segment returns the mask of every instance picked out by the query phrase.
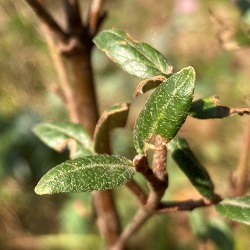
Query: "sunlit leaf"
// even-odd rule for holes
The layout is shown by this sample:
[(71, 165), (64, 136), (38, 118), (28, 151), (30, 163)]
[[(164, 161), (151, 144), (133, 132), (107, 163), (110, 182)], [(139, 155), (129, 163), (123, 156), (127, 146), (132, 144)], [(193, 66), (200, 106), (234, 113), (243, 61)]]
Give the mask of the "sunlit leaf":
[(67, 122), (54, 122), (52, 123), (42, 123), (35, 126), (33, 130), (36, 135), (46, 144), (50, 147), (59, 152), (63, 151), (66, 147), (70, 149), (71, 158), (75, 158), (80, 156), (93, 154), (93, 147), (92, 142), (90, 138), (85, 130), (81, 125)]
[(167, 141), (170, 141), (176, 134), (186, 119), (191, 103), (193, 97), (195, 77), (195, 70), (191, 67), (183, 69), (179, 72), (174, 74), (165, 82), (160, 85), (151, 95), (136, 120), (134, 132), (134, 141), (135, 147), (138, 153), (144, 153), (147, 149), (147, 145), (154, 136), (158, 134)]
[[(81, 250), (87, 250), (85, 249), (94, 250), (102, 250), (105, 248), (105, 244), (103, 239), (97, 235), (93, 233), (92, 234), (86, 233), (81, 234), (79, 233), (70, 233), (66, 231), (68, 233), (63, 233), (47, 234), (36, 236), (36, 249), (53, 250), (51, 249), (70, 250), (74, 249)], [(78, 219), (79, 223), (84, 223), (85, 219), (81, 217), (81, 212), (78, 216), (82, 219)], [(77, 209), (76, 209), (75, 213), (79, 213)], [(69, 223), (72, 222), (69, 218)], [(73, 229), (78, 232), (76, 228)], [(71, 202), (73, 205), (75, 204)]]
[(111, 189), (120, 186), (129, 181), (133, 177), (135, 170), (131, 161), (125, 158), (120, 156), (100, 155), (94, 155), (73, 159), (75, 160), (70, 160), (58, 165), (47, 172), (40, 180), (35, 188), (35, 192), (40, 195), (45, 194), (49, 194), (67, 192), (88, 192), (96, 190), (102, 190)]
[(104, 153), (109, 154), (111, 153), (110, 146), (110, 131), (115, 128), (120, 127), (122, 127), (126, 125), (128, 115), (130, 104), (128, 103), (124, 103), (120, 104), (117, 104), (104, 111), (96, 126), (94, 134), (94, 148), (96, 153), (102, 154)]
[(128, 34), (121, 30), (111, 29), (99, 32), (97, 36), (93, 40), (97, 47), (106, 53), (108, 57), (124, 70), (130, 74), (143, 79), (153, 77), (157, 75), (161, 75), (165, 76), (172, 73), (172, 67), (161, 53), (156, 50), (149, 45), (145, 43), (139, 43), (133, 40)]
[(235, 221), (249, 225), (250, 225), (250, 196), (242, 196), (244, 197), (239, 197), (227, 198), (222, 201), (218, 204), (216, 206), (216, 210), (223, 216), (234, 221)]
[(237, 114), (239, 115), (250, 114), (250, 108), (232, 108), (225, 106), (223, 106), (219, 105), (219, 97), (215, 96), (210, 96), (201, 99), (195, 100), (197, 101), (192, 102), (189, 112), (189, 115), (195, 118), (201, 119), (222, 118)]
[(177, 137), (171, 141), (168, 145), (168, 149), (170, 150), (172, 157), (177, 164), (200, 194), (205, 197), (211, 200), (216, 200), (217, 196), (214, 192), (214, 186), (206, 169), (202, 166), (189, 147), (189, 146), (185, 139), (180, 137)]

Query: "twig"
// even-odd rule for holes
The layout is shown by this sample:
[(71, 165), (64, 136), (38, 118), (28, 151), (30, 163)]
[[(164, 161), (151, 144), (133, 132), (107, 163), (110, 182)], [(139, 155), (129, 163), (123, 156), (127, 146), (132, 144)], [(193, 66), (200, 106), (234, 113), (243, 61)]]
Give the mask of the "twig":
[(95, 209), (97, 213), (97, 224), (100, 231), (101, 235), (105, 240), (108, 247), (110, 247), (115, 244), (116, 241), (117, 243), (118, 235), (120, 234), (121, 228), (120, 223), (116, 209), (112, 193), (112, 190), (106, 190), (104, 191), (98, 191), (92, 192), (93, 199), (94, 201)]
[(166, 163), (167, 157), (167, 148), (165, 144), (165, 140), (159, 135), (157, 135), (155, 139), (155, 146), (156, 150), (155, 150), (153, 158), (153, 171), (159, 180), (166, 182), (168, 181), (168, 178), (166, 170), (166, 166), (167, 162)]
[(70, 35), (74, 36), (78, 36), (81, 34), (83, 26), (82, 25), (82, 21), (79, 7), (79, 3), (78, 0), (63, 0), (64, 12), (66, 15), (67, 27), (67, 31)]
[(123, 249), (127, 241), (143, 224), (152, 216), (153, 212), (154, 211), (149, 211), (144, 208), (145, 207), (140, 207), (134, 216), (132, 220), (123, 231), (120, 237), (116, 243), (111, 249), (112, 250), (118, 250)]
[[(155, 168), (157, 166), (156, 175), (149, 167), (147, 157), (144, 155), (138, 155), (134, 158), (133, 163), (137, 171), (141, 173), (147, 180), (150, 188), (150, 192), (147, 200), (145, 205), (139, 208), (132, 220), (127, 226), (122, 233), (112, 250), (118, 250), (123, 248), (127, 241), (133, 234), (135, 232), (155, 213), (155, 209), (159, 206), (160, 201), (167, 187), (166, 175), (161, 173), (165, 172), (165, 163), (163, 164), (163, 158), (159, 159), (158, 163), (164, 166), (160, 166), (157, 164), (155, 164)], [(158, 175), (159, 173), (159, 179)]]
[(69, 37), (62, 29), (57, 23), (51, 16), (43, 6), (36, 0), (25, 0), (28, 5), (29, 5), (39, 18), (42, 23), (46, 24), (51, 31), (63, 42), (67, 43)]
[(246, 115), (244, 114), (249, 115), (250, 115), (250, 108), (230, 108), (230, 112), (229, 115), (233, 115), (237, 114), (241, 116)]
[(147, 198), (148, 198), (146, 194), (141, 188), (134, 180), (130, 180), (130, 181), (126, 183), (126, 185), (135, 195), (138, 199), (142, 205), (146, 204)]
[(157, 213), (166, 213), (180, 211), (191, 211), (197, 208), (201, 207), (214, 205), (221, 201), (221, 199), (218, 195), (218, 199), (213, 201), (202, 198), (198, 200), (193, 200), (191, 199), (183, 201), (177, 201), (160, 203), (158, 210), (157, 208)]
[(249, 161), (250, 153), (250, 117), (249, 117), (247, 122), (247, 129), (245, 134), (244, 139), (243, 145), (241, 151), (239, 162), (234, 178), (235, 178), (235, 184), (234, 182), (236, 196), (237, 195), (242, 195), (245, 193), (247, 186), (247, 173)]
[(89, 33), (92, 37), (96, 34), (99, 29), (100, 26), (106, 15), (106, 13), (101, 13), (102, 8), (104, 1), (105, 0), (91, 0), (91, 3), (89, 7), (88, 19), (88, 23)]
[(149, 166), (148, 160), (146, 156), (141, 154), (139, 155), (137, 155), (133, 160), (133, 164), (137, 172), (140, 172), (145, 178), (149, 183), (149, 185), (155, 187), (161, 184), (161, 180), (160, 182), (155, 175), (152, 170)]

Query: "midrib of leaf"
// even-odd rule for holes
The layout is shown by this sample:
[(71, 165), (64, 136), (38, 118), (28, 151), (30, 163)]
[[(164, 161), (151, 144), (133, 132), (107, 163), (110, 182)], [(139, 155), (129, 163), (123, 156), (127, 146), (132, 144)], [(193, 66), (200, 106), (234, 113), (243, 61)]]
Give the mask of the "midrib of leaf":
[[(80, 141), (82, 140), (80, 140), (74, 136), (59, 127), (57, 127), (57, 126), (53, 124), (49, 124), (49, 127), (53, 128), (62, 133), (66, 135), (71, 138), (72, 138), (76, 141), (81, 145), (90, 150), (91, 152), (92, 150), (92, 148), (87, 146)], [(51, 133), (53, 133), (52, 131)]]
[[(151, 61), (146, 57), (145, 56), (145, 54), (144, 54), (138, 50), (136, 50), (139, 54), (148, 60), (146, 61), (144, 61), (143, 64), (148, 66), (149, 67), (154, 69), (159, 72), (160, 71), (164, 74), (166, 74), (162, 72), (162, 69), (157, 68), (157, 64), (156, 66), (153, 62), (152, 64)], [(135, 60), (127, 60), (127, 62), (132, 62)], [(125, 57), (123, 58), (128, 59), (124, 56), (119, 55), (119, 57)], [(138, 49), (137, 48), (130, 45), (128, 45), (134, 48), (134, 49)], [(140, 61), (139, 59), (138, 61)]]
[[(146, 55), (148, 54), (144, 52), (148, 52), (141, 47), (141, 44), (133, 40), (133, 42), (137, 44), (138, 46), (139, 44), (140, 49), (137, 48), (139, 47), (134, 46), (134, 44), (129, 40), (125, 37), (125, 38), (114, 32), (110, 32), (112, 31), (109, 32), (117, 36), (123, 40), (125, 40), (129, 45), (130, 46), (134, 48), (138, 52), (139, 52), (140, 55), (147, 59), (147, 60), (148, 61), (143, 63), (150, 67), (155, 69), (155, 70), (159, 71), (159, 69), (162, 73), (166, 74), (164, 73), (164, 69), (162, 69), (160, 62), (159, 65), (156, 64), (152, 62), (152, 64), (149, 63), (151, 62), (150, 60), (151, 58)], [(157, 60), (159, 59), (157, 55), (155, 54), (157, 58)], [(114, 43), (111, 46), (115, 44), (116, 45), (117, 43), (118, 42)], [(155, 50), (154, 53), (156, 53)], [(153, 67), (152, 66), (153, 63)]]
[(235, 201), (228, 201), (226, 200), (222, 202), (221, 205), (224, 206), (226, 205), (229, 206), (227, 205), (234, 206), (242, 208), (249, 208), (250, 210), (250, 204), (243, 203)]
[[(151, 132), (152, 130), (154, 131), (157, 127), (157, 125), (161, 119), (165, 116), (165, 111), (166, 111), (169, 104), (173, 100), (176, 93), (184, 84), (185, 86), (185, 84), (187, 80), (187, 77), (185, 81), (183, 81), (183, 84), (179, 85), (180, 86), (176, 88), (173, 93), (172, 97), (169, 98), (168, 102), (164, 105), (164, 109), (163, 112), (161, 112), (159, 116), (156, 117), (158, 117), (153, 124)], [(180, 77), (180, 76), (179, 74), (178, 79), (176, 79), (176, 82), (178, 82), (178, 81)], [(167, 82), (166, 80), (166, 84), (168, 84)], [(157, 112), (159, 114), (158, 110)], [(152, 133), (149, 134), (152, 135)], [(157, 110), (159, 109), (155, 109)], [(168, 139), (167, 137), (166, 139)]]

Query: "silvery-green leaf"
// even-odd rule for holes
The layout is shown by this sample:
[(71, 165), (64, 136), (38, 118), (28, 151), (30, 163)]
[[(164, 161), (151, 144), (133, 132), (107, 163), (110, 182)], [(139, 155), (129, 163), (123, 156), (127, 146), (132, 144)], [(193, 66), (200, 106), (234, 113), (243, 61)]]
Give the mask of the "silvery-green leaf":
[(216, 209), (218, 213), (219, 213), (223, 216), (234, 221), (235, 221), (249, 225), (250, 225), (250, 196), (245, 196), (241, 197), (238, 197), (226, 198), (218, 204), (216, 205)]
[(92, 156), (88, 156), (82, 157), (67, 161), (53, 168), (46, 173), (40, 180), (35, 188), (35, 192), (40, 195), (44, 194), (48, 194), (68, 192), (88, 192), (96, 190), (101, 190), (112, 189), (122, 185), (132, 179), (135, 173), (135, 169), (132, 162), (126, 158), (121, 156), (99, 155), (94, 155)]
[(90, 138), (84, 128), (80, 124), (76, 124), (68, 122), (52, 122), (50, 123), (42, 123), (35, 126), (33, 130), (36, 135), (46, 144), (50, 147), (59, 152), (63, 151), (65, 148), (69, 148), (71, 156), (71, 158), (74, 158), (85, 155), (93, 155), (93, 144)]
[(105, 52), (108, 57), (124, 70), (130, 74), (135, 76), (139, 78), (145, 79), (159, 75), (166, 76), (172, 74), (172, 67), (161, 53), (149, 45), (145, 43), (140, 43), (134, 40), (125, 32), (121, 30), (113, 29), (100, 31), (97, 36), (93, 40), (98, 48)]

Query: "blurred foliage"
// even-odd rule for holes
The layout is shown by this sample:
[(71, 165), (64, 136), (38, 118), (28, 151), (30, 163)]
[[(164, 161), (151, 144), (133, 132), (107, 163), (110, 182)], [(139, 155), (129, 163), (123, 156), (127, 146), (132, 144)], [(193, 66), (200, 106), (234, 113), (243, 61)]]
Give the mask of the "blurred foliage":
[(201, 209), (197, 209), (189, 214), (189, 218), (190, 226), (194, 234), (198, 236), (201, 240), (201, 245), (203, 240), (204, 243), (208, 240), (210, 240), (215, 246), (216, 244), (216, 249), (225, 250), (233, 250), (234, 248), (234, 241), (232, 233), (229, 226), (225, 223), (225, 221), (220, 218), (213, 216), (215, 217), (206, 218), (204, 211)]
[[(33, 189), (38, 179), (50, 168), (66, 159), (67, 153), (60, 155), (45, 147), (31, 132), (32, 126), (42, 120), (65, 120), (65, 111), (59, 98), (50, 91), (50, 86), (58, 81), (44, 38), (41, 34), (36, 17), (23, 1), (14, 1), (0, 0), (0, 139), (1, 143), (0, 150), (0, 249), (102, 249), (96, 227), (89, 194), (59, 195), (41, 197), (34, 194)], [(163, 53), (174, 66), (176, 71), (191, 64), (197, 72), (197, 79), (195, 99), (211, 95), (221, 96), (221, 103), (228, 106), (248, 106), (250, 93), (249, 84), (250, 53), (248, 32), (250, 23), (249, 1), (240, 0), (236, 1), (218, 0), (205, 1), (191, 0), (162, 1), (142, 0), (106, 1), (108, 16), (102, 28), (117, 28), (124, 29), (139, 41), (145, 41)], [(215, 183), (216, 190), (223, 195), (230, 195), (229, 177), (238, 163), (247, 117), (234, 117), (221, 120), (198, 121), (189, 117), (181, 132), (210, 174)], [(208, 249), (223, 249), (215, 238), (218, 234), (223, 235), (224, 244), (231, 244), (231, 232), (223, 222), (214, 225), (214, 209), (205, 209), (205, 214), (198, 216), (205, 228), (203, 232), (191, 231), (187, 213), (156, 216), (135, 236), (131, 240), (134, 249), (176, 249), (180, 250), (197, 249), (205, 238)], [(99, 51), (95, 50), (93, 54), (93, 60), (99, 104), (101, 111), (117, 102), (133, 101), (127, 128), (117, 130), (112, 133), (113, 151), (130, 158), (135, 154), (132, 144), (132, 131), (134, 120), (149, 94), (134, 99), (132, 96), (138, 80), (124, 73)], [(174, 163), (169, 159), (170, 186), (163, 199), (183, 199), (199, 197), (197, 193)], [(115, 191), (123, 226), (132, 218), (137, 206), (137, 201), (126, 188), (120, 188)], [(246, 249), (249, 245), (249, 227), (242, 225), (233, 226), (234, 250)], [(55, 13), (57, 21), (61, 22), (60, 9), (55, 1), (50, 6), (51, 13)], [(241, 49), (228, 51), (224, 50), (222, 43), (244, 45)], [(227, 26), (231, 33), (222, 41), (218, 39)], [(135, 177), (146, 190), (148, 185), (139, 176)], [(215, 17), (224, 22), (214, 22), (209, 9), (214, 13)]]

